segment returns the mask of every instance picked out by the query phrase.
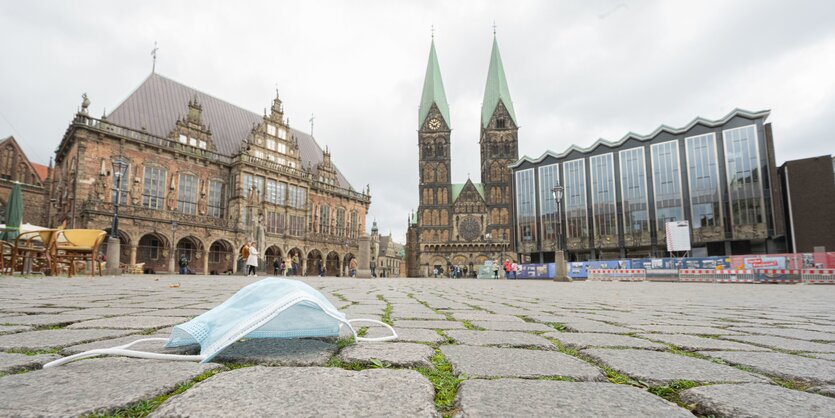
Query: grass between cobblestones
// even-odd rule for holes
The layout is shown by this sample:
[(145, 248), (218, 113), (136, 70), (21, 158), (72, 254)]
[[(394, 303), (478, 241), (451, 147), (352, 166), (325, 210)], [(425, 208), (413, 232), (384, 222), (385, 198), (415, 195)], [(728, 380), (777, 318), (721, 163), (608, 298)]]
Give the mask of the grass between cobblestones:
[(697, 387), (703, 385), (697, 382), (686, 380), (677, 380), (666, 385), (660, 386), (656, 386), (648, 388), (648, 391), (671, 402), (675, 403), (686, 409), (690, 409), (689, 406), (681, 401), (680, 396), (681, 391)]
[(564, 346), (559, 340), (553, 338), (545, 337), (554, 344), (559, 352), (566, 354), (592, 364), (602, 370), (609, 382), (616, 384), (624, 384), (644, 388), (645, 386), (625, 375), (620, 373), (604, 364), (590, 357), (579, 352), (578, 350)]
[(29, 356), (41, 355), (48, 354), (59, 354), (61, 349), (60, 348), (56, 348), (41, 350), (17, 349), (14, 348), (10, 349), (6, 349), (2, 351), (8, 353), (23, 354)]
[(147, 416), (156, 409), (169, 398), (180, 394), (186, 391), (196, 384), (224, 371), (223, 369), (216, 369), (205, 372), (188, 382), (179, 384), (174, 390), (166, 394), (160, 395), (152, 399), (139, 401), (120, 409), (108, 413), (98, 414), (88, 414), (84, 418), (141, 418)]
[(385, 302), (386, 302), (386, 307), (382, 316), (382, 322), (383, 322), (389, 325), (393, 326), (393, 323), (391, 317), (392, 311), (393, 309), (391, 303), (388, 302), (383, 295), (379, 294), (378, 293), (377, 298), (378, 299)]
[(421, 367), (414, 369), (426, 377), (433, 385), (435, 389), (435, 405), (437, 410), (445, 417), (450, 417), (456, 412), (455, 407), (455, 400), (458, 388), (462, 381), (467, 379), (467, 376), (463, 375), (456, 377), (453, 373), (451, 364), (446, 359), (439, 349), (436, 349), (431, 361), (435, 367), (432, 368)]

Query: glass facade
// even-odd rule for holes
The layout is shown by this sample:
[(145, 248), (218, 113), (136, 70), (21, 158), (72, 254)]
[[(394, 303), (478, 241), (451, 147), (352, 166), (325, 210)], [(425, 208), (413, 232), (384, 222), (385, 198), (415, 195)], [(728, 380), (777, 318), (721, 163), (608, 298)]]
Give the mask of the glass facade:
[(592, 157), (589, 159), (590, 169), (591, 191), (593, 222), (594, 242), (596, 247), (616, 247), (618, 243), (617, 209), (614, 167), (614, 158), (612, 153)]
[(588, 219), (586, 205), (586, 191), (585, 160), (581, 159), (563, 163), (564, 176), (565, 176), (564, 194), (566, 217), (566, 234), (567, 246), (569, 249), (580, 248), (587, 248), (589, 232), (588, 225)]
[(531, 169), (517, 172), (515, 176), (516, 208), (517, 236), (519, 240), (519, 244), (525, 243), (529, 243), (536, 240), (536, 214), (535, 201), (536, 197), (535, 190), (534, 171)]
[(539, 205), (540, 223), (542, 235), (542, 240), (546, 242), (545, 246), (551, 245), (555, 240), (557, 235), (558, 219), (558, 210), (552, 193), (552, 189), (559, 184), (559, 168), (558, 164), (553, 164), (544, 166), (538, 168), (539, 190)]
[(720, 181), (718, 169), (716, 142), (716, 137), (714, 133), (710, 133), (686, 138), (687, 161), (691, 214), (690, 224), (693, 232), (694, 241), (700, 242), (722, 240), (724, 236), (722, 226), (722, 216), (720, 192)]
[(684, 220), (680, 172), (680, 164), (678, 144), (676, 140), (651, 145), (653, 177), (655, 200), (656, 228), (659, 246), (666, 241), (665, 224), (668, 222)]
[(649, 209), (647, 191), (645, 155), (645, 148), (641, 147), (622, 151), (619, 152), (620, 175), (621, 183), (621, 195), (623, 210), (624, 241), (627, 246), (639, 247), (651, 244)]
[[(664, 257), (666, 250), (666, 223), (674, 221), (689, 221), (693, 256), (722, 256), (785, 251), (786, 243), (780, 230), (781, 208), (775, 202), (779, 180), (770, 176), (777, 169), (768, 153), (773, 149), (766, 112), (736, 111), (720, 120), (707, 123), (699, 119), (682, 129), (661, 127), (650, 136), (629, 135), (617, 143), (599, 142), (587, 149), (572, 147), (563, 154), (548, 153), (536, 159), (525, 157), (511, 166), (515, 187), (514, 241), (523, 245), (514, 248), (523, 258), (535, 263), (552, 261), (555, 238), (560, 239), (570, 261), (625, 258), (635, 259)], [(555, 205), (551, 190), (558, 182), (565, 188), (559, 209)], [(535, 203), (535, 214), (529, 209)]]
[(728, 192), (730, 200), (731, 224), (733, 226), (734, 238), (741, 239), (758, 237), (765, 234), (764, 209), (759, 158), (756, 129), (754, 125), (742, 127), (723, 131), (728, 188)]

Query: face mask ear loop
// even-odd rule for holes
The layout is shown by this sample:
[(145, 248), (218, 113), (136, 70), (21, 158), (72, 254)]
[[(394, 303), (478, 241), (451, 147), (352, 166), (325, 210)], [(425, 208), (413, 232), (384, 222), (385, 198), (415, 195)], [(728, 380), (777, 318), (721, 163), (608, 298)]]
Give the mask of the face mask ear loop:
[(150, 359), (161, 360), (196, 361), (202, 361), (203, 355), (185, 355), (169, 354), (146, 352), (126, 349), (140, 342), (157, 341), (167, 341), (167, 338), (147, 338), (140, 339), (124, 345), (108, 348), (90, 350), (53, 361), (45, 364), (43, 368), (49, 368), (61, 365), (66, 363), (85, 358), (94, 357), (101, 355), (111, 355)]
[(360, 337), (356, 337), (356, 341), (377, 342), (390, 341), (399, 338), (396, 332), (390, 325), (383, 322), (371, 319), (351, 319), (346, 321), (350, 322), (368, 322), (384, 326), (390, 331), (392, 335), (383, 337), (372, 338)]

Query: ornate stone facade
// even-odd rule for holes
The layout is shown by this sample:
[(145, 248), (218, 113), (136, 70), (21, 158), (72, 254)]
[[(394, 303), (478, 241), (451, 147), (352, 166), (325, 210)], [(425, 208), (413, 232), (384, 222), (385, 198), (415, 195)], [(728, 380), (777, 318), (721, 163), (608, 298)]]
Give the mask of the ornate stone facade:
[[(278, 94), (263, 115), (252, 113), (153, 73), (141, 86), (107, 117), (92, 118), (85, 105), (72, 121), (56, 153), (54, 176), (51, 191), (56, 209), (51, 224), (67, 223), (68, 227), (110, 229), (118, 182), (121, 192), (119, 233), (122, 244), (121, 263), (145, 263), (145, 271), (175, 271), (175, 261), (185, 254), (192, 272), (211, 273), (237, 272), (239, 251), (245, 242), (255, 241), (261, 254), (261, 270), (273, 271), (273, 261), (299, 256), (302, 274), (316, 274), (323, 267), (328, 275), (344, 275), (350, 259), (358, 253), (357, 238), (363, 233), (365, 217), (370, 203), (370, 191), (356, 192), (333, 164), (330, 153), (321, 149), (313, 138), (288, 126)], [(121, 158), (129, 164), (126, 178), (120, 181), (113, 175), (112, 160)]]
[(511, 175), (508, 166), (518, 158), (518, 127), (503, 69), (497, 43), (494, 38), (487, 83), (483, 102), (480, 135), (481, 183), (474, 183), (469, 177), (465, 183), (452, 183), (450, 146), (451, 134), (449, 112), (433, 41), (431, 48), (419, 113), (418, 143), (419, 147), (419, 183), (420, 203), (415, 216), (410, 217), (407, 241), (406, 257), (409, 277), (429, 276), (436, 268), (447, 273), (453, 265), (471, 272), (487, 260), (497, 257), (504, 251), (511, 238)]
[(0, 223), (5, 223), (5, 210), (14, 182), (20, 183), (24, 206), (22, 223), (29, 223), (37, 225), (45, 225), (49, 216), (48, 193), (51, 167), (31, 162), (20, 147), (15, 138), (10, 136), (0, 141)]

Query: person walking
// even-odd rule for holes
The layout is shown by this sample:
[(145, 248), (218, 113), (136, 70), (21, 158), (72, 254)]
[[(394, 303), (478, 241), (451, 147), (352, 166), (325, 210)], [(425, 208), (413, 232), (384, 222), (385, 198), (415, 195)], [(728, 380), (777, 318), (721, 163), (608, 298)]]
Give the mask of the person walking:
[(180, 272), (181, 276), (182, 275), (188, 274), (188, 260), (185, 254), (182, 254), (179, 260)]
[(350, 276), (355, 278), (357, 272), (358, 262), (356, 258), (352, 258), (349, 263), (350, 275)]
[(256, 271), (258, 264), (258, 252), (256, 248), (255, 242), (250, 242), (248, 249), (248, 255), (247, 259), (246, 264), (248, 268), (247, 275), (250, 276), (257, 277)]
[(492, 263), (494, 279), (498, 279), (499, 277), (498, 273), (499, 269), (499, 263), (497, 259), (494, 259)]
[(293, 257), (292, 258), (292, 268), (293, 274), (294, 276), (298, 275), (299, 265), (299, 259), (298, 254), (294, 253)]
[(281, 266), (280, 262), (279, 264), (279, 260), (276, 256), (276, 258), (274, 258), (273, 263), (274, 275), (276, 275), (276, 277), (279, 273), (279, 270)]
[(510, 273), (512, 265), (511, 264), (509, 259), (506, 259), (503, 265), (504, 270), (505, 274), (505, 278), (506, 280), (510, 278)]
[(286, 276), (286, 264), (285, 260), (282, 259), (281, 264), (280, 262), (279, 269), (280, 273), (282, 276)]
[(511, 265), (511, 270), (513, 275), (513, 279), (517, 279), (517, 273), (519, 270), (519, 266), (514, 260)]
[[(247, 261), (249, 254), (249, 242), (245, 242), (239, 251), (239, 259), (240, 265), (239, 271), (244, 271), (249, 269), (246, 266)], [(245, 272), (248, 274), (248, 271)]]

